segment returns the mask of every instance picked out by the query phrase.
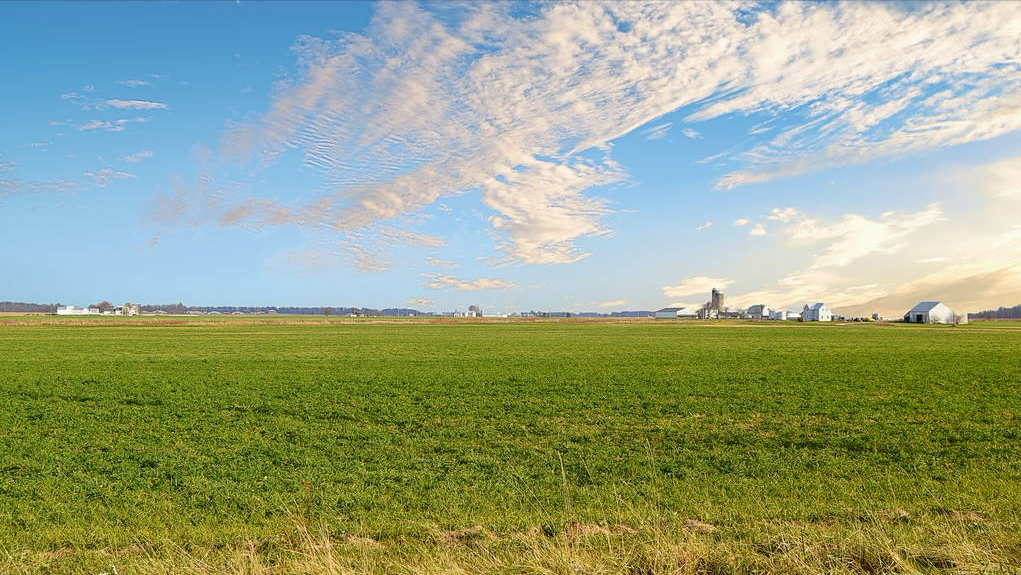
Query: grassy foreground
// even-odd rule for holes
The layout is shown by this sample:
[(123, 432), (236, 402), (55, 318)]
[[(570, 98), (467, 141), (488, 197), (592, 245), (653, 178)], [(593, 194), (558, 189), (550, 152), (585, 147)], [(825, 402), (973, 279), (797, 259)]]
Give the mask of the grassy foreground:
[(574, 322), (451, 323), (234, 320), (0, 318), (0, 573), (740, 573), (1021, 572), (1021, 326), (988, 324), (950, 327)]

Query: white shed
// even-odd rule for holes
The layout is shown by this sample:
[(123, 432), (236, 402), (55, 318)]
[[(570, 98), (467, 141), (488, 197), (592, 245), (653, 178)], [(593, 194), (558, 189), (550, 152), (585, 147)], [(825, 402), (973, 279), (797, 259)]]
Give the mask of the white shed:
[(673, 307), (668, 307), (655, 312), (655, 318), (658, 319), (696, 318), (698, 314), (698, 308), (689, 307), (685, 308)]
[(825, 303), (819, 302), (811, 303), (804, 307), (801, 314), (803, 321), (807, 322), (812, 321), (823, 321), (827, 322), (832, 321), (832, 313)]
[(655, 319), (678, 319), (678, 313), (683, 309), (676, 307), (669, 307), (661, 309), (655, 312)]
[(937, 301), (924, 301), (917, 304), (905, 314), (904, 319), (908, 323), (953, 324), (955, 317), (954, 311), (941, 302)]

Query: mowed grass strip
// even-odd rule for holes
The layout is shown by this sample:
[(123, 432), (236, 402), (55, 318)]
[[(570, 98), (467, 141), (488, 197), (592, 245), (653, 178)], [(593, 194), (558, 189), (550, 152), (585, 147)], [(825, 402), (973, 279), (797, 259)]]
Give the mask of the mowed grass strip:
[[(830, 562), (853, 571), (864, 560), (841, 547), (860, 539), (874, 544), (858, 549), (885, 570), (921, 565), (912, 555), (1000, 567), (1019, 564), (1021, 541), (1021, 329), (950, 327), (574, 322), (459, 323), (191, 322), (182, 325), (96, 321), (68, 325), (52, 321), (0, 326), (0, 564), (15, 572), (99, 572), (111, 561), (136, 562), (141, 572), (239, 570), (238, 565), (287, 566), (287, 557), (362, 557), (364, 572), (390, 570), (426, 558), (447, 557), (451, 569), (482, 554), (492, 560), (461, 569), (502, 570), (526, 557), (587, 553), (611, 562), (643, 557), (651, 572), (672, 572), (650, 558), (657, 546), (691, 550), (688, 567), (740, 572), (778, 566), (779, 556), (811, 571)], [(195, 550), (219, 550), (204, 564)], [(947, 545), (972, 557), (947, 558)]]

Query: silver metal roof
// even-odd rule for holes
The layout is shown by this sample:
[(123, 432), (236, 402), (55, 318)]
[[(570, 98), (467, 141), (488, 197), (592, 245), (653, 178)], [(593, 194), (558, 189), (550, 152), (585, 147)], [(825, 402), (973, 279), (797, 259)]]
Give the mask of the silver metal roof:
[(908, 313), (915, 312), (927, 312), (931, 310), (942, 303), (939, 301), (923, 301), (915, 305)]

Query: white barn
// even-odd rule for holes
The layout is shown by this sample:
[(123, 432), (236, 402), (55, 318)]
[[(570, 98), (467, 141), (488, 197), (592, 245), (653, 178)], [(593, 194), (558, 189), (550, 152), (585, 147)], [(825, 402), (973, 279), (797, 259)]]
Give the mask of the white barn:
[(953, 324), (955, 319), (955, 312), (940, 301), (924, 301), (917, 304), (905, 314), (903, 321), (911, 323), (946, 324)]
[(696, 318), (698, 314), (698, 309), (691, 307), (684, 308), (676, 307), (668, 307), (655, 312), (655, 318), (658, 319)]
[(819, 302), (811, 303), (804, 307), (801, 314), (803, 321), (807, 322), (812, 321), (823, 321), (827, 322), (832, 321), (833, 314), (831, 310), (827, 307), (825, 303)]
[(764, 304), (756, 304), (748, 308), (746, 313), (749, 318), (756, 319), (770, 319), (771, 309)]
[(672, 307), (668, 307), (662, 309), (655, 312), (655, 319), (675, 319), (678, 317), (678, 313), (683, 308)]
[(100, 315), (100, 309), (96, 307), (81, 307), (70, 305), (65, 306), (58, 306), (56, 312), (57, 315)]

